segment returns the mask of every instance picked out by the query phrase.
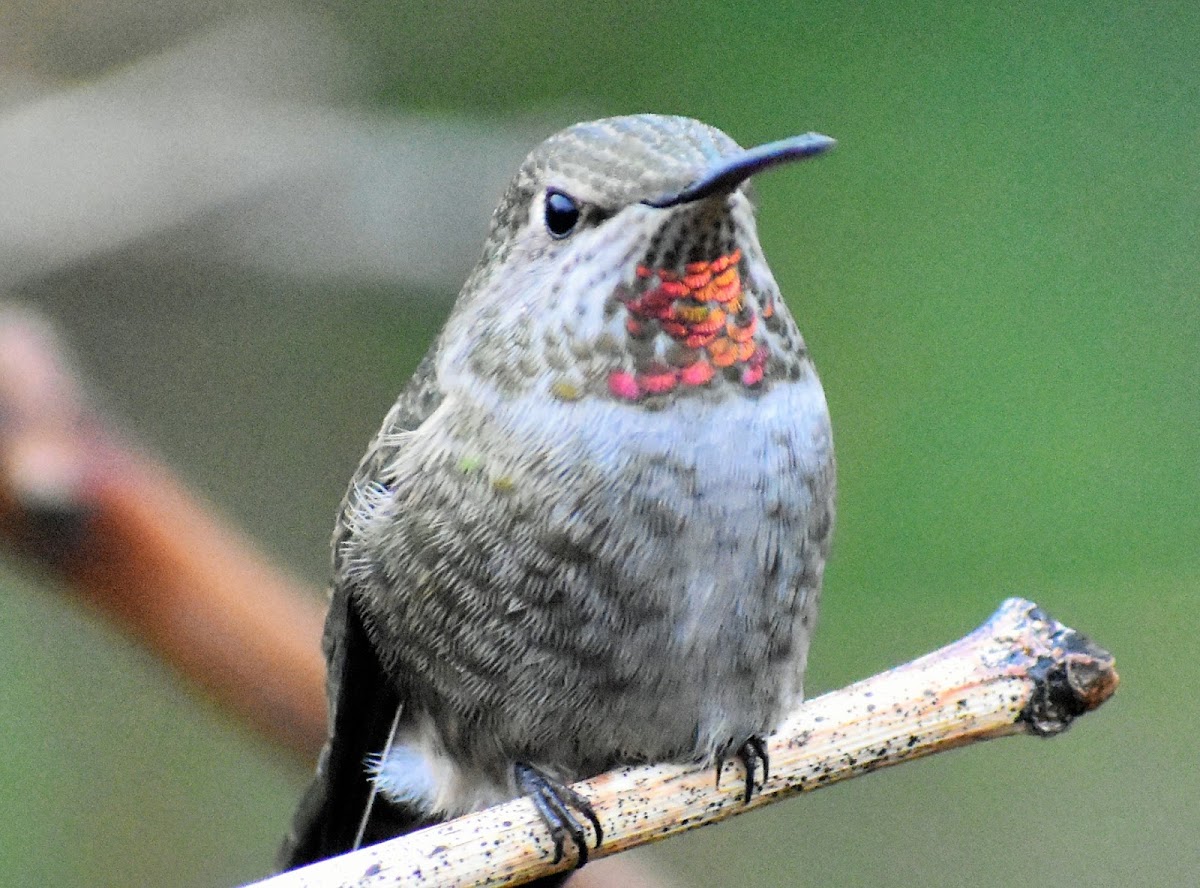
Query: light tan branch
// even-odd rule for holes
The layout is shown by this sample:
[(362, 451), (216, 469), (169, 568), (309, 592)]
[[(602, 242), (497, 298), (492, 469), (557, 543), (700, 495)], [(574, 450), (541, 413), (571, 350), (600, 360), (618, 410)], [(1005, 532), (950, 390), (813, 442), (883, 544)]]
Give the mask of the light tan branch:
[[(590, 798), (605, 830), (605, 840), (592, 857), (603, 857), (878, 769), (978, 741), (1016, 734), (1053, 735), (1065, 729), (1075, 717), (1099, 706), (1114, 693), (1118, 680), (1111, 655), (1048, 616), (1028, 600), (1009, 598), (983, 626), (957, 642), (914, 661), (802, 704), (769, 740), (771, 776), (749, 804), (742, 803), (743, 777), (740, 764), (727, 763), (718, 789), (711, 767), (666, 765), (624, 768), (578, 784), (574, 787)], [(464, 886), (516, 884), (572, 866), (571, 859), (552, 865), (553, 847), (530, 802), (522, 799), (258, 883), (258, 888), (291, 888), (347, 884)]]

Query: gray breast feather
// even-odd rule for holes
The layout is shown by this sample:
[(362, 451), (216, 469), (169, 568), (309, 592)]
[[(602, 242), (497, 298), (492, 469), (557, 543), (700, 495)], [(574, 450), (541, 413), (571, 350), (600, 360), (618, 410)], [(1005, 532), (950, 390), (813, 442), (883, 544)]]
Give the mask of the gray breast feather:
[(814, 374), (795, 385), (777, 386), (738, 413), (724, 403), (719, 428), (699, 409), (681, 424), (615, 403), (556, 404), (552, 418), (519, 401), (500, 414), (452, 398), (443, 402), (376, 476), (383, 486), (362, 486), (346, 526), (341, 573), (361, 602), (367, 626), (390, 674), (414, 713), (428, 714), (453, 756), (503, 781), (512, 761), (521, 758), (572, 778), (623, 760), (711, 757), (722, 747), (768, 728), (799, 691), (832, 520), (833, 457), (824, 400)]

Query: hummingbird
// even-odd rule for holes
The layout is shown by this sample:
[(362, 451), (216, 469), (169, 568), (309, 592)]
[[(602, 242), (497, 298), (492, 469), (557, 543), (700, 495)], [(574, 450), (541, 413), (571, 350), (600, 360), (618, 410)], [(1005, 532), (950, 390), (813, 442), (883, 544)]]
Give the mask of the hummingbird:
[(558, 861), (569, 843), (580, 866), (588, 858), (587, 821), (601, 844), (603, 828), (587, 799), (568, 785), (622, 764), (674, 761), (744, 764), (746, 800), (769, 765), (764, 737), (803, 696), (802, 685), (834, 519), (835, 464), (827, 403), (805, 343), (763, 255), (747, 181), (757, 172), (828, 151), (834, 140), (812, 132), (746, 150), (717, 128), (689, 118), (641, 114), (576, 124), (548, 138), (527, 156), (497, 206), (482, 253), (441, 332), (387, 416), (348, 487), (334, 532), (332, 593), (323, 642), (328, 665), (329, 737), (280, 857), (288, 869), (520, 796), (530, 797), (550, 832)]

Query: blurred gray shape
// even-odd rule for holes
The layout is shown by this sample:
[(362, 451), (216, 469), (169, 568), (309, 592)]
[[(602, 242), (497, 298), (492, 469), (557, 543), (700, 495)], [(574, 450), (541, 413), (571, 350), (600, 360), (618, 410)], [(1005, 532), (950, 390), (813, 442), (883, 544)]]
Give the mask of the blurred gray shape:
[(179, 261), (234, 264), (275, 274), (344, 282), (401, 283), (455, 288), (477, 255), (492, 207), (520, 157), (551, 125), (535, 121), (494, 126), (475, 121), (372, 115), (347, 109), (344, 99), (355, 79), (348, 51), (328, 30), (292, 14), (234, 19), (189, 41), (82, 86), (20, 100), (32, 90), (28, 83), (0, 98), (18, 99), (0, 114), (0, 286), (9, 286), (145, 241)]

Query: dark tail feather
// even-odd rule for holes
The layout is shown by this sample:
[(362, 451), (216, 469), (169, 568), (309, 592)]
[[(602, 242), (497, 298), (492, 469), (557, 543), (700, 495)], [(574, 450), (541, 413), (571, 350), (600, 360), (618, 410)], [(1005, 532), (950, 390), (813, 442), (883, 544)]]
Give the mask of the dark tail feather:
[[(352, 850), (373, 786), (367, 772), (367, 760), (384, 749), (400, 702), (380, 666), (351, 596), (344, 590), (335, 590), (326, 623), (323, 643), (329, 666), (328, 689), (331, 720), (329, 736), (320, 757), (315, 777), (301, 801), (278, 858), (279, 867), (284, 871)], [(362, 843), (368, 844), (427, 825), (415, 812), (380, 801), (374, 808)]]

